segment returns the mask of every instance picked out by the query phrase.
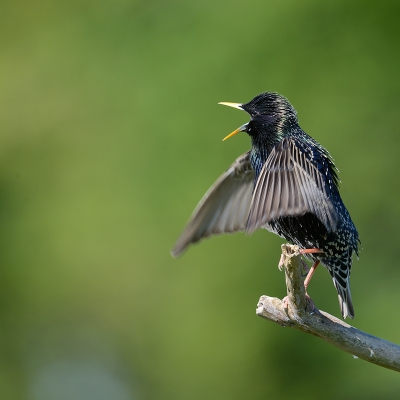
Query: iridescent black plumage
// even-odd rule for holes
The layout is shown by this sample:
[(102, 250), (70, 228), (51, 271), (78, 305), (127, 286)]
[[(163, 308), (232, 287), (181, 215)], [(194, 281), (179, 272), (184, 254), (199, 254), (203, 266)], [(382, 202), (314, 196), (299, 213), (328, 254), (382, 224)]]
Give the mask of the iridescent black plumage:
[(354, 313), (350, 291), (350, 275), (353, 251), (357, 253), (359, 239), (357, 231), (341, 199), (338, 189), (338, 180), (335, 166), (329, 154), (323, 147), (300, 128), (295, 110), (286, 98), (276, 93), (268, 92), (259, 95), (246, 104), (223, 103), (243, 110), (250, 114), (251, 120), (230, 135), (244, 130), (251, 137), (252, 147), (250, 151), (239, 157), (208, 191), (194, 212), (189, 223), (172, 251), (173, 256), (179, 256), (189, 244), (209, 235), (244, 230), (249, 234), (259, 228), (267, 229), (304, 249), (316, 248), (321, 249), (324, 253), (308, 255), (315, 261), (319, 260), (329, 270), (338, 293), (342, 316), (354, 318)]

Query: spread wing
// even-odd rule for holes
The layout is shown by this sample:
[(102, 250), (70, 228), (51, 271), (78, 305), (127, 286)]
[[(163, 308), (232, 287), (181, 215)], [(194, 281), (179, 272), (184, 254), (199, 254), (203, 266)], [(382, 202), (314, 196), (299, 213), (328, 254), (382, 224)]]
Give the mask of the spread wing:
[(287, 216), (300, 216), (306, 213), (312, 213), (323, 223), (328, 232), (336, 231), (337, 214), (328, 192), (325, 182), (327, 177), (322, 174), (327, 172), (327, 168), (318, 169), (318, 162), (296, 146), (295, 138), (285, 138), (274, 147), (267, 159), (261, 171), (256, 184), (253, 195), (246, 227), (246, 232), (251, 233), (255, 230), (266, 225), (272, 220)]
[(185, 229), (177, 241), (171, 252), (173, 257), (179, 257), (189, 245), (198, 241), (201, 239), (214, 234), (227, 233), (231, 233), (244, 230), (246, 226), (246, 222), (248, 217), (254, 181), (254, 171), (250, 163), (249, 156), (249, 151), (239, 157), (228, 169), (224, 174), (222, 174), (206, 193), (194, 211)]

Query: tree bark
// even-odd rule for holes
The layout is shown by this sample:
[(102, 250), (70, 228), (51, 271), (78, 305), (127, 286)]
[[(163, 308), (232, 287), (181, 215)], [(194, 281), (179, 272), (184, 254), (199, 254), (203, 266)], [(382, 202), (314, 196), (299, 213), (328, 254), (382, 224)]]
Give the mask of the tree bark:
[(273, 321), (284, 327), (291, 327), (316, 336), (341, 349), (357, 357), (380, 366), (400, 372), (400, 346), (359, 330), (329, 314), (316, 308), (305, 295), (304, 280), (300, 263), (299, 246), (284, 244), (282, 248), (287, 290), (287, 302), (268, 296), (262, 296), (259, 301), (256, 312), (258, 316)]

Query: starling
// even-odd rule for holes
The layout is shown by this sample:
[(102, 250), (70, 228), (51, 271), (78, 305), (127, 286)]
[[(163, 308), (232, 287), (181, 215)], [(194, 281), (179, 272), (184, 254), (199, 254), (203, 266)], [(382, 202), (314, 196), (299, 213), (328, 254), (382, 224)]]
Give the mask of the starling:
[(299, 246), (306, 257), (312, 260), (314, 264), (305, 281), (306, 287), (316, 267), (320, 263), (328, 269), (338, 294), (342, 316), (353, 318), (354, 312), (350, 289), (350, 276), (353, 252), (358, 253), (359, 236), (355, 226), (339, 194), (339, 182), (335, 165), (328, 151), (315, 140), (303, 131), (299, 125), (296, 111), (286, 98), (274, 92), (265, 92), (258, 95), (246, 104), (232, 103), (218, 103), (246, 111), (250, 116), (250, 121), (237, 129), (222, 140), (225, 140), (240, 132), (245, 132), (250, 136), (252, 146), (250, 150), (239, 157), (235, 161), (217, 180), (206, 193), (194, 211), (189, 222), (170, 253), (176, 258), (190, 245), (209, 235), (242, 231), (250, 234), (259, 228), (264, 228)]

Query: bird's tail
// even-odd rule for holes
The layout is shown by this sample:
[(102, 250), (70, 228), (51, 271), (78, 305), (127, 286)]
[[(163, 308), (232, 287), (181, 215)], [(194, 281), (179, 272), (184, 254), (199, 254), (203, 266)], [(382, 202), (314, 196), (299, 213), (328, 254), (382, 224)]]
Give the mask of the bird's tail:
[[(332, 279), (336, 289), (338, 293), (339, 302), (342, 316), (344, 319), (348, 317), (352, 319), (354, 318), (354, 310), (351, 296), (350, 287), (350, 273), (345, 280), (341, 279), (336, 279), (333, 273)], [(338, 282), (343, 282), (343, 285)]]

